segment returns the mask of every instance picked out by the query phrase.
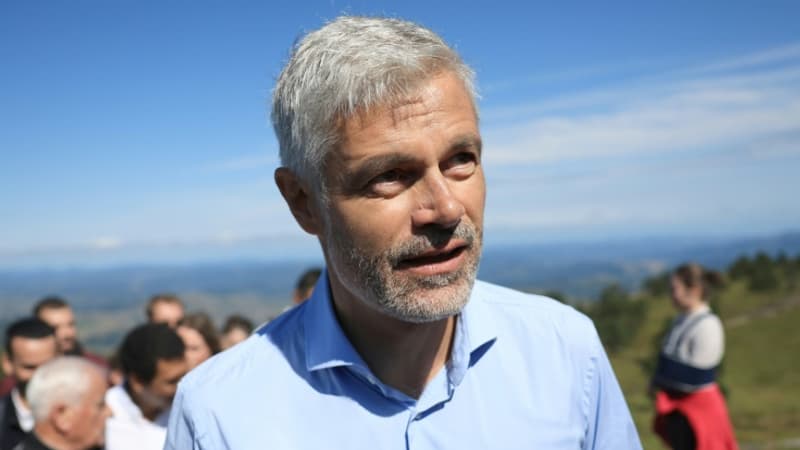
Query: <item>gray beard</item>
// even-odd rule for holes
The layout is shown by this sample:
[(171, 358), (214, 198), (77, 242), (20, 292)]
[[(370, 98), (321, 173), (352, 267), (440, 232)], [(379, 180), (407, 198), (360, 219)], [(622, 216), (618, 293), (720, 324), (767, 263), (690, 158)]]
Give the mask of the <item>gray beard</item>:
[[(338, 255), (344, 267), (336, 268), (342, 283), (370, 306), (398, 320), (414, 323), (424, 323), (436, 321), (458, 314), (467, 302), (475, 280), (480, 256), (482, 239), (481, 230), (462, 220), (455, 229), (430, 228), (382, 254), (372, 255), (363, 252), (347, 233), (335, 233), (326, 226), (326, 237), (335, 260)], [(464, 250), (466, 259), (464, 265), (455, 272), (425, 276), (400, 276), (392, 270), (403, 260), (418, 255), (435, 247), (441, 247), (454, 238), (462, 240), (468, 244)], [(353, 280), (348, 284), (347, 279)]]

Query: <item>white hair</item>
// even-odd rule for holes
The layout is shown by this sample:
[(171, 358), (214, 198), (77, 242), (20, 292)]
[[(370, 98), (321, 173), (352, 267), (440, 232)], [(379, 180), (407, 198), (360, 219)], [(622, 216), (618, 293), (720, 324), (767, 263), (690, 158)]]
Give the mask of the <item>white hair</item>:
[(77, 405), (86, 394), (90, 386), (90, 370), (100, 370), (98, 366), (82, 357), (74, 356), (60, 356), (37, 368), (26, 390), (26, 398), (30, 405), (35, 421), (39, 422), (46, 419), (54, 405), (62, 403), (72, 406)]
[(451, 72), (460, 79), (471, 96), (476, 112), (474, 81), (474, 73), (461, 59), (457, 53), (432, 31), (412, 22), (397, 19), (342, 16), (296, 42), (289, 60), (279, 77), (273, 95), (272, 121), (280, 146), (281, 163), (324, 194), (326, 185), (322, 180), (325, 159), (330, 149), (339, 144), (341, 126), (346, 119), (373, 106), (391, 104), (408, 99), (422, 83), (443, 72)]

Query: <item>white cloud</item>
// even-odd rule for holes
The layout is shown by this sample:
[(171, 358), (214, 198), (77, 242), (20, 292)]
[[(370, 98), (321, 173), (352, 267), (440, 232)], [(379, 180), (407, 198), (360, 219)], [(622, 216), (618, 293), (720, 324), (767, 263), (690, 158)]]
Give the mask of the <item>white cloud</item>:
[(90, 242), (89, 247), (96, 250), (100, 250), (105, 251), (118, 249), (123, 246), (123, 241), (116, 237), (104, 236), (106, 237), (99, 237), (95, 239)]
[(800, 43), (791, 43), (786, 45), (770, 49), (755, 52), (745, 55), (739, 56), (716, 62), (694, 69), (693, 72), (713, 72), (729, 70), (737, 70), (794, 60), (800, 59)]
[(800, 45), (792, 45), (668, 74), (655, 74), (618, 86), (559, 96), (537, 102), (484, 111), (485, 162), (489, 180), (486, 224), (491, 228), (529, 230), (626, 230), (639, 233), (648, 229), (664, 229), (751, 230), (798, 226), (800, 214), (792, 213), (796, 201), (790, 193), (800, 189), (800, 181), (791, 169), (800, 154)]
[(604, 93), (588, 93), (588, 97), (599, 101), (594, 105), (583, 105), (588, 112), (573, 111), (569, 113), (539, 115), (513, 125), (488, 127), (485, 132), (487, 164), (498, 165), (553, 162), (634, 154), (645, 155), (730, 145), (768, 136), (800, 131), (800, 66), (755, 75), (692, 79), (640, 87), (629, 93), (619, 92), (617, 98)]

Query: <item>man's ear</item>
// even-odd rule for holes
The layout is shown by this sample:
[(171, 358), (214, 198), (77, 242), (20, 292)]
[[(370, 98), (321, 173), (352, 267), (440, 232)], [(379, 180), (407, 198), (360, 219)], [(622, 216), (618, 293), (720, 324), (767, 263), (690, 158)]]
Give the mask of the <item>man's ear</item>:
[(305, 183), (295, 174), (285, 167), (279, 167), (274, 174), (276, 184), (297, 222), (303, 230), (312, 235), (317, 235), (321, 232), (320, 224), (314, 202), (313, 193), (310, 187)]
[(138, 396), (146, 387), (145, 383), (142, 383), (135, 374), (131, 374), (126, 377), (126, 380), (131, 390)]
[(51, 406), (49, 421), (58, 431), (61, 436), (67, 433), (73, 426), (74, 415), (73, 412), (66, 404), (60, 402)]
[(13, 368), (11, 364), (10, 358), (7, 352), (3, 352), (2, 357), (2, 368), (3, 372), (6, 376), (10, 376), (12, 374)]

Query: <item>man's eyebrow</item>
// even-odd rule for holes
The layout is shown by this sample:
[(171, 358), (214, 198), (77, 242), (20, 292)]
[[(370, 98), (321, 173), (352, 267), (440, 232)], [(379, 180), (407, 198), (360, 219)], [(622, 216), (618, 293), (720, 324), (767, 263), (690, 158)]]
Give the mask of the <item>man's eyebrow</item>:
[[(418, 161), (414, 156), (399, 152), (393, 152), (373, 156), (359, 162), (352, 168), (346, 168), (339, 173), (339, 178), (343, 185), (351, 185), (363, 183), (382, 172), (393, 168), (411, 165)], [(452, 140), (449, 146), (450, 151), (462, 149), (474, 149), (480, 157), (482, 149), (482, 142), (480, 136), (472, 134), (459, 136)]]
[(370, 177), (378, 174), (383, 171), (394, 167), (408, 165), (416, 161), (416, 158), (402, 153), (387, 153), (370, 157), (358, 163), (351, 171), (345, 170), (342, 175), (357, 181), (366, 177)]
[(482, 141), (480, 136), (473, 135), (468, 135), (460, 136), (453, 140), (450, 146), (451, 149), (456, 149), (473, 148), (477, 151), (478, 155), (481, 155), (482, 149)]

